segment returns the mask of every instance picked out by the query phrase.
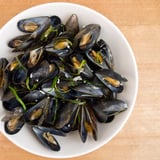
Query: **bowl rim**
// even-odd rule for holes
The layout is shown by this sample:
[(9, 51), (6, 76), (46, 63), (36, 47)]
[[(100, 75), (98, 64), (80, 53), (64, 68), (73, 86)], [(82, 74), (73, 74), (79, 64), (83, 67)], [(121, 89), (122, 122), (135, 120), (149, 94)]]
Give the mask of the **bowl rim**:
[(129, 43), (126, 38), (118, 27), (107, 17), (103, 15), (97, 11), (93, 9), (83, 5), (70, 2), (50, 2), (48, 3), (44, 3), (36, 5), (35, 5), (24, 10), (18, 13), (10, 19), (1, 27), (0, 32), (3, 32), (3, 28), (4, 30), (5, 26), (10, 25), (10, 23), (20, 15), (22, 15), (26, 12), (35, 8), (37, 8), (41, 6), (56, 5), (63, 5), (76, 6), (90, 11), (97, 15), (102, 17), (119, 33), (121, 37), (124, 41), (128, 48), (133, 61), (135, 73), (135, 84), (136, 88), (135, 89), (135, 93), (133, 98), (132, 103), (130, 106), (130, 108), (129, 112), (125, 118), (121, 125), (107, 140), (93, 148), (88, 151), (78, 154), (74, 154), (70, 156), (55, 156), (51, 157), (46, 155), (47, 156), (41, 155), (39, 155), (34, 152), (33, 152), (27, 148), (13, 142), (12, 140), (13, 139), (8, 136), (2, 131), (0, 126), (0, 131), (7, 139), (20, 148), (24, 150), (37, 156), (39, 156), (47, 158), (72, 158), (80, 156), (91, 153), (92, 152), (100, 148), (106, 144), (117, 135), (124, 126), (128, 120), (132, 112), (135, 105), (138, 92), (138, 85), (139, 81), (138, 72), (138, 68), (137, 66), (135, 57), (132, 49)]

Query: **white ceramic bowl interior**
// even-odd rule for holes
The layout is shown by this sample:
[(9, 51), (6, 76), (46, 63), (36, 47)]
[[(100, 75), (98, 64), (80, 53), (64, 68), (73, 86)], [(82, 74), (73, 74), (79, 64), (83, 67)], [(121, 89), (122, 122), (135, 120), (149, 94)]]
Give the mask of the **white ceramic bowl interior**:
[[(128, 80), (124, 87), (125, 87), (124, 91), (118, 97), (123, 100), (126, 101), (129, 107), (128, 110), (120, 114), (115, 118), (113, 122), (106, 124), (98, 124), (98, 141), (94, 141), (90, 137), (85, 144), (82, 143), (79, 136), (77, 131), (69, 134), (65, 137), (58, 137), (56, 136), (61, 146), (61, 150), (58, 152), (54, 152), (49, 150), (45, 148), (40, 144), (26, 125), (23, 128), (20, 132), (14, 135), (9, 135), (5, 133), (3, 128), (3, 124), (4, 123), (0, 122), (0, 127), (1, 131), (10, 141), (18, 146), (23, 149), (29, 152), (40, 156), (52, 158), (66, 158), (78, 156), (83, 155), (90, 152), (95, 150), (102, 146), (111, 140), (122, 128), (128, 119), (133, 109), (135, 102), (137, 93), (138, 85), (138, 76), (135, 58), (131, 48), (129, 44), (123, 35), (119, 30), (112, 22), (102, 15), (93, 10), (86, 7), (75, 4), (69, 3), (48, 3), (33, 7), (22, 12), (13, 18), (1, 28), (0, 33), (0, 37), (2, 37), (0, 43), (0, 57), (6, 57), (10, 59), (15, 55), (11, 51), (11, 49), (7, 47), (7, 42), (12, 38), (18, 35), (22, 34), (17, 28), (17, 21), (23, 18), (48, 15), (48, 16), (55, 15), (59, 16), (63, 22), (73, 13), (77, 14), (79, 18), (79, 22), (80, 26), (86, 25), (90, 23), (96, 23), (101, 25), (101, 31), (100, 38), (104, 39), (108, 44), (112, 50), (115, 62), (115, 70), (125, 76)], [(2, 107), (0, 107), (0, 119), (6, 114)]]

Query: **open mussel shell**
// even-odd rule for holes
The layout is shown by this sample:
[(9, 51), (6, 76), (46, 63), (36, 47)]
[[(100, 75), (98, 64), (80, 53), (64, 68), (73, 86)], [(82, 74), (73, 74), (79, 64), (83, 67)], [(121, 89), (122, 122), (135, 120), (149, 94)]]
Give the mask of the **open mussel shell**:
[(57, 112), (59, 109), (61, 105), (61, 103), (58, 99), (52, 98), (51, 97), (50, 102), (48, 108), (47, 115), (44, 121), (44, 124), (48, 126), (48, 125), (51, 126), (49, 125), (53, 126), (55, 123), (55, 121), (57, 117)]
[(24, 56), (24, 59), (26, 57), (27, 64), (26, 64), (28, 68), (32, 68), (36, 66), (37, 64), (41, 62), (41, 60), (43, 57), (43, 51), (44, 51), (43, 47), (37, 47), (33, 49), (31, 49), (27, 51), (26, 52)]
[(59, 72), (59, 70), (56, 64), (52, 63), (51, 64), (49, 63), (47, 62), (49, 61), (43, 60), (37, 67), (33, 69), (33, 70), (30, 74), (30, 86), (34, 86), (34, 84), (41, 84), (43, 81), (43, 83), (55, 77)]
[(55, 87), (56, 88), (56, 92), (62, 99), (66, 99), (67, 100), (71, 98), (69, 94), (68, 94), (70, 90), (70, 87), (75, 85), (77, 84), (73, 84), (75, 83), (69, 80), (67, 81), (68, 80), (58, 79), (57, 83)]
[(123, 83), (121, 82), (125, 82), (128, 80), (124, 77), (123, 77), (119, 74), (118, 73), (111, 70), (105, 69), (101, 69), (103, 70), (99, 70), (95, 72), (95, 76), (108, 88), (113, 92), (119, 93), (122, 92), (124, 87), (123, 88)]
[(25, 40), (29, 38), (30, 34), (24, 34), (26, 35), (21, 35), (16, 37), (12, 39), (8, 42), (8, 46), (11, 48), (15, 48), (19, 47), (23, 44)]
[(117, 93), (112, 91), (102, 83), (100, 81), (95, 75), (91, 82), (93, 84), (98, 87), (100, 87), (103, 93), (103, 97), (105, 100), (109, 100), (116, 99), (116, 97)]
[(23, 61), (21, 61), (21, 57), (22, 58), (24, 54), (20, 54), (17, 56), (9, 63), (8, 64), (6, 67), (6, 71), (8, 76), (8, 80), (9, 82), (15, 84), (13, 85), (17, 85), (21, 84), (20, 85), (24, 83), (27, 77), (28, 73), (28, 72), (27, 68), (23, 65)]
[(54, 97), (58, 97), (57, 96), (63, 99), (68, 99), (69, 97), (69, 95), (67, 94), (69, 90), (69, 86), (72, 85), (72, 82), (59, 79), (58, 77), (54, 77), (56, 78), (53, 80), (47, 81), (47, 82), (42, 84), (41, 87), (42, 91), (43, 91), (47, 94)]
[(62, 58), (67, 56), (71, 54), (73, 50), (72, 47), (72, 42), (66, 37), (58, 37), (54, 38), (52, 42), (45, 46), (45, 51), (49, 52), (55, 55), (56, 56), (60, 57)]
[(90, 98), (88, 99), (93, 98), (99, 98), (103, 97), (103, 92), (101, 88), (96, 86), (95, 85), (86, 83), (87, 84), (81, 84), (72, 88), (69, 93), (69, 95), (70, 95), (77, 98), (83, 99)]
[(127, 103), (123, 101), (118, 99), (112, 100), (108, 100), (102, 99), (104, 100), (101, 100), (97, 102), (93, 102), (93, 106), (92, 104), (91, 106), (94, 112), (97, 119), (101, 122), (107, 122), (111, 121), (114, 117), (116, 115), (121, 112), (126, 110), (128, 107)]
[(40, 37), (40, 43), (44, 45), (42, 46), (44, 46), (52, 42), (53, 39), (57, 37), (63, 32), (64, 32), (65, 29), (63, 28), (65, 28), (63, 24), (51, 25), (53, 24), (51, 24), (48, 29), (44, 32), (42, 34)]
[(47, 97), (45, 98), (44, 98), (36, 104), (34, 105), (25, 112), (25, 118), (26, 122), (33, 124), (43, 124), (43, 122), (44, 122), (46, 118), (48, 113), (48, 109), (50, 101), (50, 99), (51, 98)]
[(86, 50), (84, 51), (88, 50), (93, 47), (98, 38), (98, 35), (99, 37), (101, 27), (97, 24), (90, 24), (86, 26), (79, 31), (76, 35), (74, 39), (74, 47), (77, 47), (81, 49), (82, 50)]
[(79, 113), (78, 128), (81, 139), (83, 143), (86, 142), (88, 135), (91, 134), (91, 136), (95, 139), (93, 140), (97, 140), (97, 129), (96, 116), (95, 118), (93, 111), (89, 108), (91, 107), (88, 107), (84, 105), (85, 106), (81, 106), (80, 109)]
[(20, 31), (27, 33), (31, 33), (30, 39), (31, 38), (32, 40), (32, 38), (34, 39), (41, 35), (45, 30), (47, 30), (51, 23), (51, 21), (49, 17), (47, 16), (42, 16), (38, 17), (35, 17), (31, 18), (23, 19), (19, 21), (18, 20), (17, 26)]
[(16, 69), (19, 65), (18, 61), (16, 60), (20, 60), (23, 56), (25, 54), (19, 54), (19, 55), (13, 58), (12, 61), (10, 61), (6, 67), (7, 72), (11, 72)]
[(62, 106), (61, 107), (57, 113), (57, 118), (55, 124), (55, 128), (60, 129), (65, 132), (67, 132), (71, 131), (75, 129), (76, 122), (79, 109), (78, 104), (70, 102), (68, 102), (68, 103)]
[(8, 42), (8, 45), (10, 48), (14, 48), (13, 52), (25, 51), (25, 50), (33, 44), (33, 40), (30, 39), (30, 34), (24, 34), (26, 35), (21, 35), (16, 37), (12, 39)]
[(54, 63), (58, 66), (59, 70), (59, 76), (62, 78), (67, 79), (71, 79), (72, 77), (72, 75), (70, 73), (70, 69), (68, 66), (67, 67), (65, 63), (67, 62), (65, 61), (60, 60), (60, 58), (56, 56), (56, 57), (52, 54), (48, 53), (50, 54), (47, 54), (46, 58), (49, 63)]
[(91, 56), (90, 58), (92, 59), (89, 59), (95, 63), (95, 59), (97, 61), (101, 60), (101, 56), (98, 55), (102, 55), (103, 59), (102, 64), (101, 62), (101, 66), (99, 63), (96, 63), (98, 67), (98, 64), (100, 68), (106, 68), (106, 65), (108, 70), (108, 68), (112, 70), (114, 69), (114, 61), (112, 52), (110, 47), (103, 39), (99, 39), (101, 40), (98, 40), (95, 44), (92, 49), (94, 49), (92, 50), (96, 52), (94, 53), (91, 52)]
[[(54, 133), (58, 134), (58, 131), (50, 128), (47, 128), (38, 126), (34, 126), (33, 125), (32, 130), (40, 142), (46, 147), (54, 151), (58, 151), (60, 150), (60, 146), (58, 142), (55, 138), (53, 134), (56, 134)], [(63, 132), (59, 132), (60, 135), (61, 134)]]
[(113, 70), (113, 60), (112, 55), (109, 48), (105, 48), (105, 47), (99, 50), (96, 50), (98, 51), (92, 49), (87, 52), (86, 51), (86, 55), (90, 62), (91, 62), (94, 69), (94, 71), (96, 67), (102, 69), (109, 69)]
[(96, 51), (92, 49), (90, 50), (86, 53), (86, 55), (87, 57), (92, 64), (92, 66), (95, 66), (92, 68), (97, 68), (95, 67), (105, 69), (106, 68), (107, 70), (108, 67), (105, 61), (105, 58), (102, 52), (100, 51)]
[(25, 122), (23, 114), (20, 114), (16, 115), (12, 115), (7, 121), (6, 120), (4, 124), (5, 132), (9, 134), (15, 134), (20, 131), (23, 126)]
[(50, 132), (50, 134), (61, 136), (66, 136), (66, 134), (62, 131), (52, 127), (48, 127), (35, 125), (35, 126), (32, 127), (35, 128), (36, 128), (41, 130), (45, 132)]
[(71, 71), (72, 69), (73, 74), (80, 75), (84, 78), (87, 79), (92, 79), (93, 77), (93, 72), (89, 66), (88, 66), (87, 62), (80, 53), (75, 53), (70, 56), (70, 60), (72, 65), (70, 65)]

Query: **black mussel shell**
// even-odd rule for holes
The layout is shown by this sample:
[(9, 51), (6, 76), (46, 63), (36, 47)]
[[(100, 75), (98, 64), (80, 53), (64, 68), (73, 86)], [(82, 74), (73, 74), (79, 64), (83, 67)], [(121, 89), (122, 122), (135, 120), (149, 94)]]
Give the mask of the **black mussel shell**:
[(25, 112), (25, 118), (26, 122), (28, 122), (32, 124), (40, 124), (44, 122), (46, 117), (47, 117), (48, 112), (48, 108), (50, 100), (47, 96), (45, 99), (44, 97), (41, 101), (34, 105)]
[(95, 66), (92, 68), (96, 68), (96, 67), (100, 69), (100, 68), (104, 69), (108, 69), (108, 67), (106, 63), (105, 58), (102, 52), (101, 53), (101, 49), (100, 51), (96, 51), (92, 49), (90, 50), (87, 52), (86, 51), (86, 55), (88, 59), (92, 64), (92, 66)]
[(60, 24), (61, 24), (61, 20), (60, 17), (59, 17), (55, 15), (54, 15), (50, 17), (52, 27), (53, 26), (54, 27)]
[(107, 100), (112, 100), (117, 98), (117, 93), (115, 92), (113, 92), (108, 88), (104, 85), (102, 88), (103, 94), (104, 94), (104, 98)]
[(105, 69), (101, 69), (103, 70), (99, 70), (95, 72), (95, 76), (108, 88), (113, 92), (119, 93), (123, 91), (123, 83), (121, 82), (125, 82), (128, 80), (124, 77), (123, 77), (119, 74), (118, 73), (111, 70)]
[(12, 83), (18, 85), (16, 84), (20, 84), (24, 83), (27, 78), (28, 72), (26, 68), (22, 67), (17, 67), (17, 68), (13, 70), (12, 75)]
[(56, 56), (63, 58), (71, 54), (73, 50), (72, 47), (72, 42), (66, 37), (58, 37), (54, 38), (52, 42), (45, 46), (45, 50), (48, 52), (52, 53)]
[(84, 51), (91, 49), (94, 45), (97, 40), (100, 33), (100, 29), (101, 29), (100, 25), (96, 24), (90, 24), (86, 26), (79, 31), (76, 35), (74, 39), (74, 48), (77, 47), (81, 49), (82, 50), (86, 50)]
[(79, 29), (79, 25), (78, 18), (76, 14), (72, 14), (66, 22), (65, 27), (66, 27), (66, 31), (68, 32), (72, 32), (73, 34), (74, 35), (78, 33)]
[(128, 108), (127, 103), (121, 100), (115, 99), (117, 100), (112, 100), (107, 102), (106, 105), (107, 106), (109, 106), (102, 109), (106, 114), (110, 116), (115, 115), (118, 113), (119, 113), (127, 109)]
[(15, 108), (20, 107), (21, 107), (21, 104), (17, 101), (15, 97), (13, 97), (9, 99), (2, 100), (3, 107), (7, 110), (9, 111), (13, 111)]
[(50, 26), (45, 32), (43, 32), (40, 38), (41, 45), (42, 43), (43, 45), (44, 46), (52, 42), (53, 39), (59, 36), (59, 34), (63, 32), (64, 30), (64, 25), (63, 24), (59, 24), (55, 26), (51, 25)]
[(66, 134), (62, 131), (52, 127), (48, 127), (35, 125), (34, 128), (40, 129), (41, 130), (45, 132), (50, 132), (50, 134), (61, 136), (66, 136)]
[(25, 51), (26, 50), (33, 44), (33, 40), (30, 39), (30, 36), (32, 35), (28, 34), (24, 34), (26, 35), (21, 35), (16, 37), (12, 39), (8, 42), (8, 46), (11, 48), (14, 48), (13, 52)]
[(32, 68), (36, 66), (37, 64), (41, 62), (41, 60), (43, 57), (43, 51), (44, 51), (43, 47), (37, 47), (33, 49), (31, 49), (27, 51), (26, 52), (22, 58), (22, 60), (23, 58), (25, 62), (25, 56), (26, 58), (26, 63), (28, 64), (26, 64), (28, 68)]
[(123, 101), (118, 99), (114, 100), (108, 100), (102, 99), (104, 100), (101, 100), (97, 102), (93, 102), (93, 104), (91, 106), (94, 112), (96, 117), (98, 120), (98, 121), (103, 122), (105, 122), (103, 123), (108, 122), (112, 120), (116, 114), (120, 113), (120, 112), (124, 111), (128, 108), (127, 103)]
[(81, 98), (79, 99), (84, 98), (84, 99), (88, 98), (90, 99), (91, 98), (99, 98), (103, 97), (103, 93), (101, 88), (96, 86), (95, 85), (86, 83), (87, 84), (81, 84), (72, 88), (69, 93), (69, 95), (74, 96), (72, 97)]
[(49, 80), (51, 81), (48, 81), (42, 84), (41, 86), (41, 90), (45, 93), (51, 96), (56, 96), (55, 88), (51, 85), (53, 85), (53, 80)]
[(88, 133), (91, 134), (95, 141), (96, 140), (98, 139), (98, 131), (97, 124), (97, 120), (92, 109), (91, 109), (90, 105), (89, 105), (85, 107), (87, 117), (86, 118), (88, 125), (86, 126), (87, 130)]
[(89, 66), (88, 66), (87, 62), (83, 57), (82, 55), (78, 53), (75, 53), (70, 56), (70, 60), (72, 65), (70, 67), (73, 73), (74, 74), (81, 75), (83, 78), (88, 79), (92, 79), (93, 77), (93, 72)]
[(47, 62), (49, 61), (44, 60), (39, 64), (40, 65), (33, 69), (33, 70), (30, 74), (30, 86), (34, 86), (34, 84), (41, 84), (43, 81), (43, 83), (49, 80), (54, 78), (59, 72), (59, 70), (56, 64), (52, 63), (51, 64)]
[(86, 118), (86, 114), (84, 108), (85, 107), (81, 107), (79, 113), (79, 118), (80, 116), (79, 120), (80, 118), (78, 128), (80, 137), (83, 143), (86, 141), (88, 134), (87, 130), (85, 126)]
[(34, 39), (40, 36), (44, 31), (48, 29), (51, 23), (51, 21), (49, 17), (45, 16), (40, 16), (42, 17), (36, 17), (25, 19), (21, 19), (23, 20), (18, 21), (17, 26), (20, 31), (27, 33), (31, 33), (30, 39), (31, 38), (32, 40), (32, 38)]
[(13, 135), (11, 134), (15, 134), (20, 131), (24, 124), (25, 123), (23, 115), (19, 114), (20, 115), (13, 115), (13, 116), (8, 119), (10, 120), (5, 121), (4, 126), (6, 134), (7, 133)]
[(78, 104), (69, 102), (66, 104), (65, 104), (62, 106), (61, 107), (57, 113), (57, 118), (55, 124), (55, 128), (63, 130), (64, 132), (68, 132), (74, 129), (74, 127), (76, 123), (77, 115), (79, 108), (78, 109)]
[(95, 44), (93, 47), (94, 50), (99, 50), (105, 47), (107, 47), (107, 43), (102, 39), (99, 39)]
[(106, 44), (106, 47), (102, 47), (104, 48), (100, 49), (100, 51), (104, 56), (104, 60), (106, 63), (109, 69), (113, 70), (114, 68), (114, 62), (113, 55), (109, 46)]
[(50, 55), (50, 53), (46, 56), (46, 60), (47, 59), (49, 63), (54, 63), (58, 66), (59, 70), (59, 76), (62, 78), (67, 79), (71, 79), (72, 77), (71, 73), (70, 75), (70, 70), (68, 66), (66, 66), (65, 62), (64, 62), (57, 57), (53, 56), (52, 52)]
[(23, 102), (27, 105), (32, 105), (37, 103), (43, 99), (45, 96), (46, 98), (46, 96), (45, 92), (44, 92), (40, 90), (34, 90), (32, 91), (31, 91), (24, 96), (22, 98)]
[(90, 48), (90, 50), (86, 52), (86, 56), (90, 62), (93, 67), (94, 71), (96, 69), (97, 71), (96, 67), (100, 69), (100, 68), (103, 69), (109, 69), (113, 70), (114, 68), (114, 62), (113, 55), (109, 46), (103, 39), (100, 39), (100, 40), (96, 42), (92, 48), (91, 50)]
[(30, 34), (24, 34), (26, 35), (21, 35), (16, 37), (12, 39), (8, 42), (8, 46), (11, 48), (16, 48), (22, 46), (25, 41), (30, 37)]
[(93, 49), (88, 51), (86, 54), (87, 58), (90, 60), (93, 65), (95, 65), (95, 67), (93, 68), (99, 67), (97, 68), (104, 69), (109, 69), (113, 70), (113, 59), (110, 57), (112, 57), (111, 53), (110, 53), (108, 48), (103, 48), (99, 50), (98, 51), (94, 50)]
[(85, 106), (81, 106), (79, 113), (79, 117), (78, 128), (81, 139), (83, 143), (86, 142), (88, 135), (90, 135), (91, 134), (95, 141), (96, 139), (97, 141), (97, 133), (98, 135), (97, 129), (97, 125), (96, 118), (93, 112), (90, 107), (91, 106), (87, 106), (83, 105)]
[[(6, 110), (14, 112), (13, 111), (16, 109), (14, 108), (20, 107), (20, 108), (22, 107), (20, 103), (18, 102), (16, 98), (13, 94), (11, 90), (8, 88), (4, 91), (4, 93), (2, 97), (2, 102), (3, 106)], [(22, 87), (18, 88), (14, 87), (15, 91), (18, 92), (19, 97), (24, 96), (24, 94), (27, 94), (28, 90), (27, 92), (25, 88), (25, 91)]]
[(60, 33), (59, 36), (60, 37), (64, 37), (72, 42), (73, 42), (74, 37), (74, 33), (69, 31), (64, 31)]
[(115, 115), (111, 115), (113, 116), (108, 116), (108, 117), (105, 122), (105, 123), (109, 123), (113, 121), (115, 117)]
[(44, 121), (45, 124), (48, 125), (54, 126), (55, 122), (57, 118), (57, 113), (62, 104), (63, 103), (59, 100), (54, 98), (51, 98), (50, 101), (50, 103), (48, 107), (48, 113), (45, 120)]
[(60, 146), (58, 142), (53, 135), (53, 130), (44, 128), (45, 127), (38, 127), (34, 126), (33, 125), (32, 130), (40, 142), (46, 147), (54, 151), (58, 151), (60, 150)]
[(100, 88), (101, 88), (101, 89), (103, 93), (103, 97), (101, 97), (107, 100), (111, 100), (115, 98), (114, 97), (115, 92), (113, 92), (102, 83), (100, 81), (95, 75), (91, 82), (92, 84)]
[(77, 122), (78, 115), (79, 109), (80, 108), (76, 105), (77, 108), (73, 108), (75, 109), (71, 115), (72, 116), (67, 117), (71, 119), (67, 119), (70, 120), (60, 129), (64, 132), (67, 133), (71, 131), (77, 130), (78, 129)]

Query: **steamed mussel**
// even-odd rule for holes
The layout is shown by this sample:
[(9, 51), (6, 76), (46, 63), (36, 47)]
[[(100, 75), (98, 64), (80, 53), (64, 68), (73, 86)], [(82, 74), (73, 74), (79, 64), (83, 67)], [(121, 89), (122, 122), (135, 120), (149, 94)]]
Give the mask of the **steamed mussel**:
[(23, 119), (23, 115), (19, 115), (21, 114), (14, 116), (10, 117), (6, 122), (5, 120), (5, 131), (9, 134), (14, 134), (20, 131), (23, 126), (25, 122), (24, 117)]
[(18, 133), (21, 129), (25, 123), (24, 116), (24, 115), (21, 108), (19, 107), (17, 107), (13, 109), (12, 112), (7, 112), (9, 113), (4, 116), (6, 117), (3, 117), (2, 121), (4, 121), (4, 128), (5, 132), (12, 135)]
[(61, 147), (54, 135), (62, 136), (76, 130), (78, 131), (82, 142), (86, 142), (88, 136), (92, 136), (94, 140), (98, 140), (98, 123), (108, 123), (113, 121), (116, 115), (126, 110), (128, 107), (126, 102), (119, 99), (119, 95), (125, 88), (124, 84), (128, 80), (114, 69), (114, 58), (110, 47), (103, 39), (99, 39), (101, 28), (100, 24), (89, 24), (80, 28), (77, 14), (73, 14), (63, 23), (61, 18), (55, 15), (49, 16), (32, 17), (24, 19), (18, 21), (17, 26), (23, 34), (12, 38), (8, 43), (8, 46), (13, 49), (12, 51), (17, 53), (15, 57), (10, 61), (4, 58), (0, 58), (0, 86), (3, 90), (2, 101), (3, 106), (7, 111), (6, 115), (3, 119), (5, 132), (9, 134), (14, 134), (19, 133), (24, 124), (28, 124), (35, 135), (43, 145), (54, 151), (59, 151)]
[(48, 148), (55, 151), (59, 151), (60, 150), (60, 146), (58, 142), (54, 136), (55, 135), (64, 136), (63, 132), (60, 131), (52, 128), (48, 128), (39, 126), (33, 126), (32, 129), (34, 133), (38, 139), (38, 141), (39, 139), (41, 143)]

